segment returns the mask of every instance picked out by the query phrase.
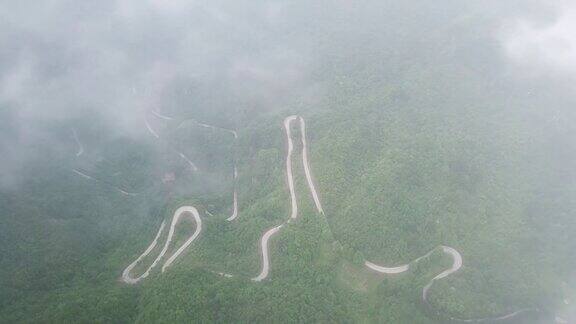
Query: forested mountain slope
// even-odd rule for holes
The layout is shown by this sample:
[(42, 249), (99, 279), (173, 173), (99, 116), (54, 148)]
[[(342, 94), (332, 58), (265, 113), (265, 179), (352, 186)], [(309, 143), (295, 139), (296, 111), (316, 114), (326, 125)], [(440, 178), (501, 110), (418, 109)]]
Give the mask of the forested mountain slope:
[[(304, 2), (261, 8), (222, 2), (206, 15), (191, 13), (206, 30), (204, 37), (217, 40), (205, 47), (207, 72), (200, 62), (175, 74), (157, 90), (155, 82), (123, 87), (122, 103), (139, 102), (154, 93), (159, 102), (130, 111), (126, 125), (102, 113), (99, 100), (62, 118), (25, 118), (17, 100), (0, 100), (0, 151), (5, 153), (0, 191), (0, 322), (139, 322), (311, 322), (442, 323), (455, 319), (486, 319), (513, 314), (501, 322), (548, 323), (558, 316), (569, 317), (574, 288), (576, 213), (576, 126), (571, 90), (555, 78), (522, 78), (510, 65), (495, 33), (517, 1), (476, 5), (451, 1), (441, 5), (417, 1)], [(163, 264), (201, 225), (191, 217), (182, 217), (163, 259), (154, 264), (167, 239), (175, 211), (182, 206), (195, 206), (203, 226), (197, 238), (162, 272)], [(268, 240), (269, 272), (262, 281), (255, 280), (263, 267), (263, 233), (282, 225)], [(457, 263), (438, 246), (452, 247), (462, 259), (462, 266), (442, 279), (431, 280)], [(409, 265), (403, 273), (387, 274), (368, 269), (366, 261), (386, 267)], [(187, 29), (160, 15), (159, 35)], [(148, 64), (133, 48), (156, 53), (136, 37), (126, 51)], [(298, 216), (294, 218), (287, 168), (290, 158)], [(305, 153), (322, 209), (314, 202), (305, 168)], [(126, 282), (122, 272), (141, 255), (130, 272), (133, 278), (151, 271), (134, 285)], [(176, 54), (161, 63), (178, 67)], [(225, 18), (235, 11), (240, 18), (233, 22)], [(293, 140), (292, 155), (288, 156), (289, 137)], [(181, 43), (168, 37), (167, 46)], [(231, 64), (233, 51), (241, 58)], [(233, 25), (247, 33), (233, 33)], [(283, 121), (295, 114), (292, 125)]]

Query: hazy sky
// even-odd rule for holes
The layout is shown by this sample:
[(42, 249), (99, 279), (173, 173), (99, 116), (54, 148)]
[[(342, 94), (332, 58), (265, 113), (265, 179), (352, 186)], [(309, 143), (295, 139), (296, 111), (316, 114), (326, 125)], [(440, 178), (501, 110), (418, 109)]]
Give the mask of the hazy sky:
[(502, 38), (507, 55), (530, 72), (539, 74), (558, 73), (576, 76), (576, 1), (550, 1), (551, 15), (545, 14), (541, 17), (535, 16), (515, 19), (506, 26), (507, 29)]

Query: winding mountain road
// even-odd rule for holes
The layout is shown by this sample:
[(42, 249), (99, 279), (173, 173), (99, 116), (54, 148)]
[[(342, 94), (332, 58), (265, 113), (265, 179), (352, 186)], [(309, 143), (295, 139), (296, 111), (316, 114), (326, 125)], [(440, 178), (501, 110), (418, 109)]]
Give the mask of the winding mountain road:
[[(265, 231), (260, 241), (261, 265), (261, 270), (259, 274), (250, 280), (257, 282), (262, 281), (268, 277), (270, 270), (269, 241), (276, 234), (286, 225), (298, 218), (298, 207), (295, 190), (292, 166), (292, 158), (294, 147), (291, 128), (292, 122), (299, 121), (302, 144), (302, 160), (306, 181), (318, 213), (324, 214), (321, 202), (316, 190), (312, 177), (309, 164), (305, 120), (296, 114), (285, 118), (283, 123), (287, 142), (286, 167), (286, 176), (291, 208), (288, 220)], [(153, 241), (141, 255), (125, 269), (122, 275), (122, 280), (127, 283), (134, 284), (147, 277), (152, 269), (160, 262), (166, 253), (172, 241), (174, 230), (183, 213), (187, 213), (192, 215), (197, 225), (195, 231), (182, 246), (163, 263), (162, 273), (196, 240), (202, 229), (201, 217), (194, 206), (184, 206), (177, 209), (174, 214), (167, 238), (163, 248), (155, 260), (143, 274), (135, 278), (131, 277), (130, 273), (137, 264), (155, 248), (165, 226), (163, 222)], [(381, 266), (365, 260), (365, 266), (374, 271), (387, 275), (399, 274), (408, 271), (412, 264), (429, 257), (432, 253), (438, 249), (452, 257), (452, 266), (433, 277), (422, 289), (422, 299), (425, 304), (431, 307), (428, 301), (428, 292), (436, 281), (443, 279), (459, 271), (463, 265), (462, 255), (454, 248), (441, 245), (408, 264), (392, 267)], [(497, 317), (473, 319), (460, 319), (447, 316), (450, 320), (462, 322), (477, 322), (498, 321), (512, 318), (522, 313), (538, 310), (526, 308)], [(232, 222), (238, 215), (236, 184), (234, 194), (234, 212), (227, 220)], [(237, 132), (226, 129), (197, 122), (200, 126), (227, 131), (233, 134), (236, 140)], [(146, 126), (152, 135), (159, 137), (145, 118)], [(153, 111), (151, 112), (158, 117), (167, 120), (173, 119)], [(220, 272), (213, 272), (224, 277), (233, 277), (233, 275)], [(237, 179), (237, 170), (235, 165), (234, 170), (234, 178), (235, 184)], [(82, 176), (90, 178), (89, 176), (78, 172)]]
[(151, 126), (146, 115), (144, 115), (144, 121), (148, 131), (155, 137), (159, 139), (160, 137), (159, 135)]
[(294, 182), (292, 170), (292, 156), (294, 147), (291, 130), (291, 123), (298, 119), (300, 127), (302, 139), (302, 161), (306, 176), (308, 185), (316, 205), (318, 212), (324, 214), (311, 177), (311, 174), (307, 156), (307, 145), (305, 135), (305, 123), (302, 117), (292, 115), (284, 119), (284, 126), (288, 148), (287, 147), (286, 164), (286, 168), (287, 182), (289, 190), (291, 203), (291, 209), (290, 218), (284, 223), (268, 230), (264, 234), (261, 240), (262, 269), (259, 275), (251, 280), (256, 281), (260, 281), (266, 278), (269, 272), (269, 250), (268, 241), (275, 234), (286, 224), (297, 218), (298, 214), (298, 206), (294, 186)]
[(168, 116), (166, 116), (154, 110), (151, 110), (149, 111), (157, 117), (165, 120), (173, 120), (173, 118)]
[(312, 178), (309, 164), (308, 159), (308, 151), (307, 144), (306, 127), (305, 122), (303, 118), (299, 116), (301, 133), (302, 147), (302, 155), (303, 163), (305, 174), (308, 184), (310, 190), (317, 209), (319, 213), (324, 214), (324, 212), (319, 198), (315, 188), (314, 182)]
[(446, 277), (453, 273), (457, 272), (461, 268), (463, 263), (462, 258), (459, 252), (453, 248), (445, 246), (440, 246), (443, 252), (452, 256), (453, 262), (452, 266), (448, 269), (435, 276), (423, 289), (422, 298), (424, 302), (428, 302), (427, 295), (428, 295), (428, 291), (432, 286), (435, 281)]
[[(238, 197), (236, 185), (238, 176), (237, 168), (235, 164), (234, 166), (233, 177), (234, 181), (233, 202), (233, 210), (231, 216), (226, 219), (227, 221), (231, 221), (235, 220), (238, 216)], [(229, 129), (211, 125), (199, 122), (194, 119), (188, 119), (191, 120), (200, 126), (216, 130), (224, 131), (233, 135), (234, 139), (236, 140), (238, 136), (236, 131)], [(181, 152), (173, 149), (177, 154), (189, 164), (191, 168), (194, 172), (198, 171), (198, 167), (185, 155)], [(151, 126), (148, 120), (146, 114), (144, 117), (145, 124), (149, 132), (155, 137), (159, 139), (160, 137), (158, 133)], [(175, 118), (161, 114), (161, 113), (154, 110), (149, 110), (153, 115), (161, 119), (169, 121), (175, 120)], [(179, 128), (182, 124), (182, 121), (181, 123), (175, 128)]]
[(179, 156), (187, 162), (190, 166), (193, 172), (194, 171), (198, 171), (198, 169), (197, 167), (187, 156), (180, 152), (176, 151)]
[(163, 257), (171, 243), (173, 236), (175, 228), (183, 213), (191, 213), (196, 223), (196, 227), (195, 231), (190, 238), (183, 243), (172, 256), (171, 255), (161, 268), (163, 273), (183, 251), (197, 238), (200, 233), (202, 229), (202, 222), (199, 214), (196, 208), (192, 206), (184, 206), (179, 208), (178, 208), (174, 214), (173, 218), (166, 242), (161, 252), (153, 264), (153, 265)]
[(140, 194), (127, 191), (115, 185), (102, 180), (97, 179), (89, 175), (84, 172), (77, 169), (72, 169), (73, 172), (78, 175), (86, 179), (88, 179), (93, 181), (102, 183), (108, 186), (125, 195), (130, 196), (137, 196)]
[[(188, 163), (191, 168), (191, 170), (195, 172), (199, 170), (198, 169), (196, 165), (183, 153), (171, 147), (170, 148), (177, 154), (187, 163)], [(157, 131), (155, 131), (149, 122), (146, 113), (144, 116), (144, 121), (147, 129), (150, 133), (152, 135), (158, 139), (160, 139), (160, 136)], [(149, 111), (154, 115), (162, 119), (168, 120), (172, 120), (172, 118), (170, 117), (165, 116), (158, 113), (153, 110)]]
[(238, 174), (236, 166), (234, 166), (234, 174), (233, 172), (234, 182), (233, 201), (233, 210), (232, 214), (229, 218), (225, 219), (228, 221), (232, 221), (238, 217), (238, 196), (236, 186)]
[(125, 283), (134, 284), (147, 277), (148, 277), (149, 273), (153, 266), (151, 266), (141, 275), (135, 278), (131, 277), (130, 273), (135, 266), (153, 250), (156, 246), (159, 238), (165, 226), (165, 222), (163, 221), (153, 241), (143, 253), (132, 263), (123, 271), (122, 275), (122, 279)]
[(172, 220), (170, 228), (164, 246), (154, 261), (143, 274), (133, 279), (130, 274), (134, 267), (156, 247), (159, 238), (165, 226), (163, 221), (153, 241), (143, 253), (123, 271), (122, 279), (125, 283), (134, 284), (147, 277), (152, 269), (161, 261), (170, 246), (174, 235), (175, 229), (183, 214), (192, 215), (196, 225), (195, 231), (163, 264), (161, 272), (165, 271), (184, 250), (198, 237), (202, 230), (202, 221), (196, 208), (192, 206), (182, 206), (175, 211)]
[(78, 146), (78, 150), (76, 154), (77, 157), (81, 156), (83, 154), (84, 150), (83, 146), (79, 139), (79, 138), (75, 129), (73, 127), (72, 131), (73, 137)]
[(293, 147), (294, 147), (291, 134), (291, 122), (296, 120), (297, 116), (293, 115), (288, 117), (284, 120), (284, 126), (287, 140), (288, 144), (288, 148), (286, 158), (286, 166), (287, 182), (289, 190), (291, 202), (291, 213), (290, 218), (295, 219), (297, 218), (298, 210), (294, 186), (294, 183), (292, 171), (292, 159)]
[[(453, 262), (450, 268), (443, 271), (434, 277), (423, 287), (422, 294), (422, 300), (427, 306), (431, 307), (428, 301), (428, 292), (436, 281), (445, 278), (454, 273), (460, 270), (463, 264), (463, 260), (461, 254), (454, 248), (446, 246), (438, 246), (442, 251), (452, 257)], [(395, 267), (385, 267), (366, 261), (365, 265), (369, 268), (377, 272), (385, 274), (397, 274), (405, 272), (410, 269), (410, 264), (416, 263), (422, 259), (430, 256), (437, 248), (432, 250), (408, 264)], [(471, 323), (494, 322), (509, 319), (526, 312), (538, 311), (536, 309), (526, 308), (496, 317), (491, 317), (472, 319), (462, 319), (449, 316), (448, 317), (451, 321)]]
[(262, 269), (260, 273), (257, 277), (252, 278), (253, 281), (262, 281), (268, 276), (269, 272), (269, 260), (268, 241), (270, 237), (279, 231), (284, 225), (284, 224), (277, 226), (265, 232), (261, 240), (261, 247), (260, 245), (262, 256)]

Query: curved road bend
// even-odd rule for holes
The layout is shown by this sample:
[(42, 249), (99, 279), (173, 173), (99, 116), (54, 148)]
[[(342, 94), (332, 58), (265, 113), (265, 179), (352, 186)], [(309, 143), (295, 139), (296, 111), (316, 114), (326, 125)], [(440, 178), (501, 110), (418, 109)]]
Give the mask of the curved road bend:
[(131, 264), (123, 271), (122, 279), (125, 283), (134, 284), (147, 277), (152, 269), (159, 263), (166, 253), (172, 241), (175, 229), (183, 214), (187, 214), (192, 216), (196, 223), (196, 228), (193, 234), (173, 253), (164, 263), (161, 270), (163, 273), (188, 246), (194, 242), (201, 232), (202, 228), (202, 222), (199, 214), (196, 208), (192, 206), (182, 206), (175, 211), (172, 220), (168, 235), (161, 251), (154, 261), (142, 275), (136, 278), (131, 278), (130, 273), (137, 264), (154, 249), (161, 234), (165, 226), (163, 221), (156, 236), (148, 248)]
[(74, 128), (72, 129), (73, 137), (74, 139), (77, 144), (78, 148), (78, 150), (76, 154), (77, 157), (81, 156), (83, 154), (84, 150), (83, 146), (79, 139), (79, 138), (75, 129)]
[(281, 225), (274, 227), (265, 232), (261, 240), (262, 269), (259, 275), (251, 280), (260, 281), (266, 278), (269, 272), (269, 249), (268, 242), (272, 235), (278, 232), (286, 223), (290, 223), (290, 221), (297, 218), (298, 214), (298, 207), (295, 193), (292, 169), (292, 155), (294, 147), (292, 139), (291, 128), (291, 123), (299, 118), (302, 138), (302, 160), (306, 175), (308, 185), (319, 213), (323, 213), (319, 198), (318, 198), (311, 175), (307, 155), (307, 148), (305, 126), (303, 118), (296, 115), (285, 117), (284, 124), (286, 138), (288, 145), (286, 160), (286, 170), (287, 182), (289, 190), (291, 203), (291, 211), (289, 220)]
[[(231, 216), (226, 219), (228, 221), (232, 221), (237, 218), (238, 214), (238, 201), (236, 185), (237, 175), (237, 169), (235, 164), (234, 167), (234, 181), (233, 204), (233, 211)], [(237, 139), (237, 132), (233, 130), (219, 127), (202, 123), (192, 119), (194, 122), (203, 127), (224, 131), (230, 133)], [(173, 149), (177, 154), (189, 164), (193, 172), (199, 171), (197, 167), (186, 155), (179, 151)], [(159, 134), (152, 128), (147, 119), (145, 114), (145, 123), (147, 128), (151, 134), (157, 138), (160, 138)], [(157, 112), (153, 110), (150, 110), (151, 113), (157, 117), (166, 120), (173, 120), (173, 117), (166, 116)]]

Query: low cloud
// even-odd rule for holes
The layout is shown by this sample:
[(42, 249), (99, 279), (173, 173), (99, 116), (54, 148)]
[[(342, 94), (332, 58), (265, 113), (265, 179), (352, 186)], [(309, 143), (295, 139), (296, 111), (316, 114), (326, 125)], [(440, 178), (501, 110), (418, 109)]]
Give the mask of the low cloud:
[(576, 3), (572, 1), (556, 1), (546, 4), (553, 7), (554, 16), (550, 19), (544, 19), (536, 15), (531, 18), (517, 18), (507, 25), (502, 38), (506, 55), (529, 73), (539, 75), (562, 74), (576, 77)]
[(220, 97), (235, 96), (258, 106), (279, 104), (279, 101), (271, 102), (270, 98), (280, 98), (284, 91), (299, 90), (294, 86), (305, 84), (310, 61), (306, 45), (277, 37), (279, 24), (286, 19), (287, 7), (270, 0), (257, 4), (228, 1), (119, 1), (107, 0), (79, 4), (73, 1), (57, 0), (44, 2), (41, 9), (35, 1), (24, 0), (1, 6), (0, 11), (0, 82), (0, 105), (13, 107), (22, 118), (45, 118), (66, 119), (85, 109), (98, 110), (111, 121), (129, 129), (142, 111), (161, 106), (172, 92), (166, 90), (185, 79), (196, 85), (210, 86), (212, 92), (221, 92)]
[[(192, 116), (196, 109), (233, 112), (240, 103), (252, 109), (273, 109), (284, 106), (288, 99), (310, 94), (309, 89), (315, 89), (309, 76), (313, 60), (308, 45), (297, 36), (283, 37), (290, 15), (289, 6), (273, 1), (258, 2), (221, 0), (211, 1), (105, 0), (79, 3), (71, 0), (57, 0), (41, 1), (22, 0), (1, 4), (0, 12), (0, 116), (8, 116), (17, 131), (8, 135), (1, 131), (5, 145), (0, 146), (2, 156), (10, 153), (11, 165), (18, 166), (27, 156), (17, 148), (38, 137), (21, 133), (21, 129), (36, 129), (35, 124), (49, 122), (65, 122), (96, 113), (113, 129), (133, 137), (148, 136), (143, 123), (143, 112), (151, 109), (162, 110), (170, 105), (184, 107)], [(15, 173), (12, 167), (9, 171), (0, 164), (0, 173)]]

